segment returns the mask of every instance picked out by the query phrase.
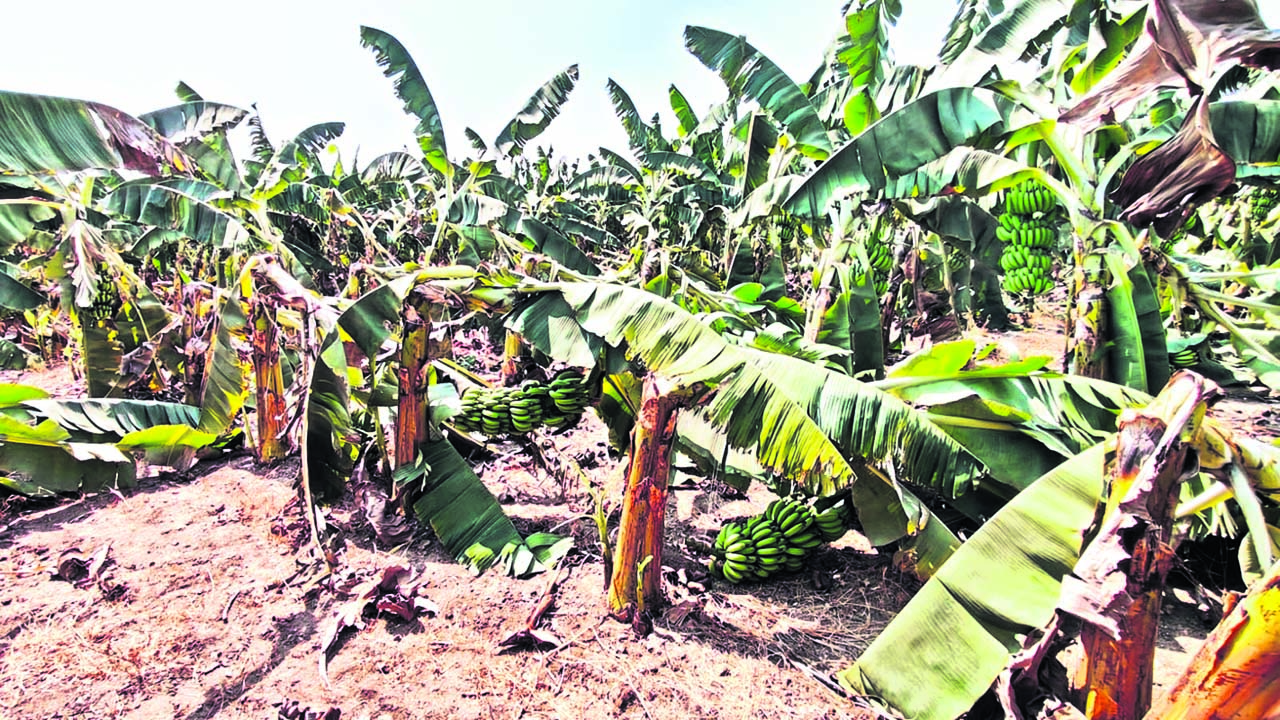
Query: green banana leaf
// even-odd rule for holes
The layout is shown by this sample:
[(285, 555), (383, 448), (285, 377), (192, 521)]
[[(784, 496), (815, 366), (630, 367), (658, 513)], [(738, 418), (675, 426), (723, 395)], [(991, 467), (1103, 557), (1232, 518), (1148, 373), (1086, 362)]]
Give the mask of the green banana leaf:
[(134, 400), (49, 399), (41, 389), (11, 384), (0, 389), (0, 472), (0, 485), (25, 495), (46, 496), (66, 492), (94, 492), (113, 487), (130, 487), (137, 473), (128, 451), (144, 450), (150, 462), (182, 468), (190, 465), (193, 449), (207, 445), (217, 437), (192, 429), (199, 409), (175, 403)]
[(893, 180), (910, 175), (927, 164), (948, 156), (956, 148), (970, 145), (985, 135), (999, 134), (1007, 127), (1016, 107), (1011, 101), (991, 91), (978, 88), (956, 88), (942, 90), (926, 95), (887, 115), (852, 140), (796, 185), (789, 188), (790, 193), (783, 205), (790, 212), (806, 216), (824, 214), (829, 201), (839, 192), (884, 192)]
[(224, 249), (240, 248), (251, 239), (249, 230), (235, 217), (209, 204), (206, 199), (223, 190), (209, 183), (189, 182), (179, 186), (157, 183), (147, 180), (125, 182), (103, 199), (106, 211), (134, 222), (178, 231), (198, 242), (207, 242)]
[[(780, 475), (805, 483), (811, 492), (826, 495), (853, 484), (854, 501), (869, 537), (876, 544), (886, 544), (913, 532), (927, 523), (927, 512), (910, 493), (882, 473), (875, 473), (846, 458), (862, 458), (871, 463), (893, 463), (904, 475), (919, 483), (942, 487), (957, 484), (978, 473), (980, 466), (958, 445), (907, 404), (844, 375), (824, 369), (806, 361), (732, 345), (679, 306), (643, 290), (605, 284), (573, 283), (560, 285), (557, 292), (571, 308), (582, 331), (639, 357), (651, 371), (660, 373), (682, 386), (702, 383), (715, 387), (714, 397), (702, 412), (734, 448), (752, 452), (763, 466)], [(529, 305), (517, 322), (527, 330), (526, 339), (548, 354), (569, 345), (539, 344), (547, 337), (565, 334), (563, 305), (550, 301)], [(536, 325), (546, 325), (545, 332), (528, 332)]]
[(955, 439), (986, 466), (988, 475), (975, 492), (957, 499), (957, 507), (975, 519), (984, 519), (1050, 469), (1113, 433), (1121, 409), (1145, 405), (1151, 398), (1144, 393), (1104, 381), (1041, 371), (1049, 358), (1030, 358), (1001, 365), (969, 367), (976, 347), (972, 340), (938, 344), (890, 369), (886, 378), (872, 385), (922, 409), (938, 427)]
[(127, 169), (153, 176), (168, 174), (173, 171), (189, 172), (192, 164), (180, 150), (141, 121), (114, 108), (102, 104), (71, 99), (0, 91), (0, 170), (16, 173), (41, 173), (106, 168)]
[(1078, 559), (1102, 493), (1106, 445), (1100, 443), (1053, 469), (1017, 496), (961, 546), (872, 643), (854, 665), (837, 674), (839, 682), (853, 693), (881, 698), (903, 715), (921, 720), (952, 720), (968, 711), (1007, 665), (1012, 654), (1021, 648), (1024, 635), (1049, 623), (1058, 602), (1062, 580)]
[(504, 554), (514, 551), (528, 557), (522, 562), (517, 560), (506, 565), (517, 577), (528, 577), (545, 569), (536, 559), (497, 501), (468, 464), (447, 439), (440, 437), (425, 443), (419, 463), (397, 470), (395, 481), (398, 486), (421, 485), (413, 490), (421, 495), (412, 507), (419, 520), (430, 525), (447, 552), (459, 563), (478, 573), (484, 571)]
[[(69, 433), (70, 438), (99, 439), (103, 436), (110, 436), (116, 441), (129, 435), (158, 426), (195, 426), (199, 419), (201, 409), (183, 404), (148, 400), (106, 399), (30, 399), (21, 404), (34, 411), (37, 416), (54, 422)], [(140, 439), (135, 437), (131, 445), (141, 446)]]
[(883, 374), (885, 361), (879, 302), (875, 292), (873, 279), (869, 273), (863, 273), (854, 278), (851, 286), (837, 295), (824, 315), (817, 338), (819, 342), (835, 346), (849, 352), (849, 361), (845, 369), (848, 374), (865, 379), (874, 379)]
[(660, 151), (646, 153), (643, 157), (643, 161), (646, 168), (652, 171), (672, 170), (688, 176), (695, 180), (719, 185), (719, 179), (713, 171), (697, 158), (672, 152)]
[(930, 82), (930, 87), (975, 87), (994, 70), (1009, 66), (1019, 61), (1036, 39), (1063, 23), (1075, 4), (1072, 0), (1025, 0), (1006, 4), (975, 37), (971, 37), (962, 50), (949, 59)]
[(610, 78), (606, 85), (615, 113), (621, 122), (632, 151), (638, 156), (654, 151), (670, 151), (670, 146), (656, 129), (645, 123), (630, 96), (620, 85)]
[(447, 175), (452, 173), (452, 167), (448, 160), (446, 139), (440, 115), (430, 91), (414, 61), (401, 43), (390, 34), (374, 28), (361, 26), (361, 46), (371, 49), (387, 77), (392, 78), (397, 96), (404, 102), (404, 110), (420, 120), (414, 131), (420, 147), (428, 163), (438, 171)]
[(0, 272), (0, 307), (16, 310), (29, 310), (46, 305), (49, 300), (45, 295), (30, 287), (6, 272)]
[(748, 121), (748, 133), (743, 151), (743, 164), (742, 183), (739, 189), (740, 196), (745, 197), (766, 182), (769, 176), (771, 154), (778, 142), (778, 131), (760, 113), (752, 113)]
[(500, 153), (510, 156), (518, 156), (526, 143), (541, 134), (559, 114), (563, 105), (574, 88), (579, 76), (578, 65), (574, 64), (554, 77), (542, 86), (531, 96), (522, 109), (502, 130), (495, 141), (495, 147)]
[(699, 123), (698, 117), (683, 94), (673, 83), (668, 90), (670, 103), (673, 113), (677, 118), (679, 126), (678, 131), (680, 137), (687, 137), (695, 131)]
[(420, 161), (408, 153), (396, 151), (380, 155), (368, 164), (361, 175), (364, 182), (371, 185), (382, 182), (415, 182), (423, 177), (427, 173)]
[(237, 290), (221, 293), (212, 349), (205, 367), (205, 380), (201, 398), (198, 429), (221, 435), (229, 430), (234, 419), (244, 405), (247, 392), (246, 376), (251, 372), (250, 364), (242, 357), (236, 344), (246, 342), (248, 322)]
[(1236, 178), (1280, 176), (1280, 101), (1274, 100), (1216, 102), (1210, 105), (1209, 112), (1216, 142), (1237, 163)]
[(138, 117), (171, 142), (180, 145), (199, 140), (211, 134), (224, 132), (235, 127), (248, 115), (248, 111), (230, 105), (201, 101), (193, 101), (143, 114)]
[(833, 148), (824, 123), (800, 87), (767, 57), (743, 38), (708, 28), (690, 25), (684, 29), (685, 47), (705, 65), (718, 73), (733, 95), (745, 97), (754, 101), (794, 138), (802, 153), (821, 161), (830, 155)]

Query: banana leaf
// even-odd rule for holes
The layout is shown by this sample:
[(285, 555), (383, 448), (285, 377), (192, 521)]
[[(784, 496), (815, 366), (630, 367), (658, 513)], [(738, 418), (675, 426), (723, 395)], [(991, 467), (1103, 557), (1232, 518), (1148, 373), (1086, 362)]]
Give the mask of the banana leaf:
[[(572, 310), (581, 330), (640, 358), (649, 369), (685, 386), (700, 382), (715, 387), (715, 395), (702, 411), (733, 448), (751, 452), (765, 468), (806, 484), (811, 492), (827, 495), (851, 485), (864, 527), (874, 544), (886, 544), (913, 532), (927, 523), (927, 512), (910, 493), (884, 474), (862, 463), (892, 463), (916, 482), (942, 487), (962, 486), (979, 471), (979, 464), (957, 444), (907, 404), (851, 378), (801, 360), (732, 345), (685, 310), (651, 293), (624, 286), (563, 283), (557, 291)], [(548, 326), (545, 332), (527, 332), (525, 338), (548, 354), (558, 346), (538, 343), (556, 333), (551, 322), (563, 323), (562, 305), (550, 301), (527, 306), (518, 322), (527, 329), (540, 324)]]
[(145, 451), (149, 462), (183, 468), (191, 464), (194, 449), (209, 444), (217, 437), (192, 428), (199, 410), (182, 404), (135, 400), (49, 399), (39, 389), (13, 385), (0, 388), (0, 462), (0, 485), (25, 495), (44, 496), (66, 492), (94, 492), (112, 487), (131, 487), (137, 474), (134, 461), (127, 451)]
[(114, 168), (131, 170), (152, 176), (164, 175), (172, 171), (189, 172), (192, 164), (180, 150), (141, 121), (114, 108), (102, 104), (65, 98), (0, 91), (0, 170), (16, 173), (42, 173)]
[(171, 142), (180, 145), (202, 139), (209, 135), (226, 131), (238, 125), (249, 114), (246, 110), (225, 104), (202, 101), (193, 101), (143, 114), (138, 117)]
[(629, 146), (638, 157), (648, 152), (657, 151), (670, 151), (670, 146), (658, 131), (643, 121), (637, 108), (627, 92), (612, 79), (608, 79), (606, 85), (615, 114), (619, 119), (628, 138)]
[(222, 190), (208, 183), (188, 183), (178, 187), (145, 180), (123, 183), (104, 199), (104, 209), (131, 221), (178, 231), (198, 242), (211, 243), (214, 247), (226, 249), (241, 248), (250, 238), (249, 232), (239, 219), (209, 204), (205, 199)]
[(683, 94), (673, 83), (668, 90), (670, 103), (673, 113), (677, 118), (679, 126), (678, 131), (680, 137), (687, 137), (695, 131), (699, 123), (696, 114)]
[(578, 64), (573, 64), (546, 83), (528, 100), (523, 108), (502, 130), (495, 141), (495, 146), (498, 151), (509, 156), (520, 155), (525, 144), (540, 135), (559, 114), (563, 105), (567, 100), (578, 79)]
[(387, 77), (393, 79), (396, 94), (404, 103), (404, 110), (419, 120), (415, 133), (420, 147), (428, 163), (438, 171), (447, 175), (453, 173), (448, 158), (446, 138), (439, 112), (427, 84), (408, 52), (398, 40), (384, 31), (362, 25), (360, 32), (362, 46), (371, 49)]
[(790, 193), (783, 205), (790, 212), (807, 216), (824, 214), (829, 201), (839, 193), (858, 192), (882, 193), (894, 179), (909, 175), (923, 166), (946, 156), (958, 147), (969, 146), (985, 136), (1003, 133), (1017, 107), (1011, 101), (991, 91), (978, 88), (952, 88), (938, 91), (924, 96), (887, 115), (852, 140), (796, 185), (789, 188)]
[(962, 51), (949, 58), (928, 84), (933, 88), (978, 86), (989, 73), (1015, 64), (1034, 44), (1035, 40), (1065, 21), (1074, 4), (1071, 0), (1032, 0), (1005, 4), (976, 37), (970, 38)]
[(1102, 493), (1107, 444), (1098, 444), (1055, 468), (1018, 495), (964, 543), (871, 644), (854, 665), (837, 674), (839, 682), (853, 693), (881, 698), (904, 716), (926, 720), (951, 720), (969, 711), (1007, 665), (1012, 654), (1021, 648), (1024, 635), (1049, 623), (1057, 606), (1063, 577), (1070, 572), (1078, 559)]
[(827, 159), (833, 148), (824, 123), (800, 87), (767, 57), (743, 38), (704, 27), (686, 26), (684, 33), (686, 48), (705, 65), (719, 74), (732, 95), (745, 97), (755, 102), (794, 138), (802, 153), (819, 160)]

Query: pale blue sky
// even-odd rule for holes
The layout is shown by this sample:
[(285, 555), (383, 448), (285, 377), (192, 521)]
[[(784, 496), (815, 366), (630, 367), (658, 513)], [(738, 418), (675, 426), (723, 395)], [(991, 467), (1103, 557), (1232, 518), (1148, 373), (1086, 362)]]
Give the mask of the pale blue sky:
[[(369, 51), (359, 46), (359, 25), (372, 25), (395, 35), (413, 55), (439, 106), (453, 157), (460, 158), (470, 151), (462, 132), (469, 125), (489, 142), (538, 86), (571, 63), (580, 63), (581, 78), (564, 111), (541, 141), (553, 143), (559, 154), (583, 155), (601, 145), (624, 151), (627, 143), (609, 103), (604, 81), (611, 76), (627, 90), (645, 117), (661, 110), (667, 132), (675, 130), (666, 94), (670, 82), (678, 85), (698, 112), (724, 97), (723, 84), (682, 47), (685, 24), (698, 24), (745, 36), (799, 82), (818, 66), (827, 43), (841, 31), (840, 0), (367, 0), (361, 3), (326, 0), (227, 0), (199, 4), (157, 0), (59, 0), (55, 3), (13, 2), (5, 9), (7, 36), (0, 48), (0, 89), (76, 97), (103, 102), (137, 114), (176, 103), (172, 88), (182, 79), (209, 99), (244, 106), (257, 101), (268, 134), (277, 142), (311, 124), (334, 120), (348, 123), (343, 148), (359, 145), (362, 165), (380, 153), (413, 144), (412, 125)], [(954, 9), (954, 0), (904, 0), (905, 13), (893, 42), (899, 61), (926, 63), (935, 55)]]

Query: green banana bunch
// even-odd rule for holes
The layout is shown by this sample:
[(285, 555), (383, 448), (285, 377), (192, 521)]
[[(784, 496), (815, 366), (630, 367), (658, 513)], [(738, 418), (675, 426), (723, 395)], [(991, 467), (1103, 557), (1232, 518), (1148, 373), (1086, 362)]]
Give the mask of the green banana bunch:
[(1280, 189), (1270, 188), (1259, 188), (1250, 195), (1250, 217), (1253, 222), (1257, 223), (1265, 221), (1280, 201)]
[(840, 539), (846, 534), (848, 528), (846, 505), (842, 503), (815, 515), (815, 526), (825, 542), (833, 542)]
[(869, 261), (878, 276), (887, 274), (892, 266), (892, 255), (887, 243), (867, 240), (865, 244)]
[(1169, 357), (1171, 365), (1176, 368), (1188, 368), (1193, 367), (1199, 363), (1199, 357), (1198, 353), (1194, 347), (1188, 347), (1176, 353), (1171, 354)]
[(93, 302), (89, 314), (90, 318), (96, 322), (103, 323), (114, 318), (122, 305), (119, 289), (106, 263), (97, 263), (96, 270), (99, 277)]
[(470, 432), (480, 432), (491, 437), (506, 434), (526, 434), (542, 426), (563, 427), (576, 423), (591, 401), (586, 379), (580, 369), (562, 370), (548, 385), (530, 379), (517, 388), (493, 388), (481, 387), (468, 389), (462, 396), (461, 413), (454, 417), (453, 422), (459, 429)]
[(1047, 214), (1057, 207), (1056, 197), (1045, 186), (1029, 181), (1023, 183), (1009, 191), (1005, 199), (1006, 207), (1006, 212), (1024, 216), (1031, 216), (1037, 214)]
[(997, 238), (1006, 244), (999, 264), (1004, 273), (1003, 287), (1007, 292), (1034, 295), (1044, 294), (1053, 288), (1051, 250), (1057, 245), (1057, 230), (1047, 217), (1057, 206), (1057, 200), (1048, 189), (1038, 183), (1026, 182), (1009, 191), (1005, 199), (1005, 212), (1000, 215), (996, 232)]
[(558, 372), (549, 385), (549, 396), (555, 408), (561, 415), (570, 416), (580, 415), (590, 403), (590, 393), (586, 383), (586, 379), (581, 370), (574, 368)]
[[(824, 542), (824, 533), (817, 524), (817, 517), (805, 503), (789, 499), (777, 499), (771, 503), (763, 513), (748, 520), (731, 522), (722, 527), (713, 546), (713, 557), (709, 565), (711, 572), (735, 584), (752, 579), (766, 579), (780, 572), (796, 572), (803, 569), (805, 557)], [(841, 525), (843, 535), (843, 519)]]

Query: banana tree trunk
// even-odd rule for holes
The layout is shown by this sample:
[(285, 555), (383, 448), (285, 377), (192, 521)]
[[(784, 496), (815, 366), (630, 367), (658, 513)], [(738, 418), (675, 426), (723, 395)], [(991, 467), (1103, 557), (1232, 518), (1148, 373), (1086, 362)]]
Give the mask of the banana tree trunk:
[(1251, 589), (1227, 614), (1206, 640), (1176, 684), (1146, 715), (1147, 720), (1174, 720), (1208, 718), (1280, 718), (1280, 633), (1280, 563), (1275, 563), (1268, 574)]
[(435, 305), (419, 289), (415, 289), (407, 298), (402, 309), (402, 341), (397, 375), (398, 383), (398, 409), (395, 432), (395, 465), (399, 467), (413, 463), (420, 447), (428, 437), (428, 402), (430, 355), (430, 335)]
[(1108, 377), (1106, 342), (1107, 338), (1105, 278), (1105, 269), (1099, 259), (1087, 252), (1084, 242), (1077, 232), (1074, 236), (1076, 262), (1072, 280), (1073, 284), (1072, 303), (1069, 307), (1069, 329), (1066, 364), (1069, 373), (1092, 378), (1104, 379)]
[(1085, 620), (1081, 633), (1084, 656), (1080, 684), (1086, 716), (1092, 720), (1139, 720), (1151, 706), (1154, 669), (1154, 654), (1163, 587), (1175, 554), (1171, 544), (1174, 511), (1182, 478), (1187, 471), (1189, 450), (1182, 433), (1190, 432), (1207, 399), (1217, 391), (1214, 385), (1191, 373), (1179, 373), (1148, 408), (1139, 412), (1129, 411), (1121, 418), (1114, 469), (1110, 481), (1110, 496), (1099, 535), (1082, 556), (1073, 574), (1087, 583), (1072, 593), (1073, 604), (1064, 608)]
[(252, 309), (252, 334), (251, 343), (256, 395), (256, 419), (257, 441), (256, 454), (259, 462), (268, 463), (283, 459), (289, 451), (286, 435), (287, 412), (284, 391), (280, 352), (280, 338), (271, 304), (261, 294), (254, 297)]
[(662, 544), (673, 443), (679, 410), (689, 404), (688, 391), (675, 391), (653, 374), (643, 380), (641, 406), (632, 433), (631, 456), (609, 597), (612, 612), (619, 620), (630, 621), (640, 627), (646, 619), (662, 602), (661, 570), (662, 564)]

